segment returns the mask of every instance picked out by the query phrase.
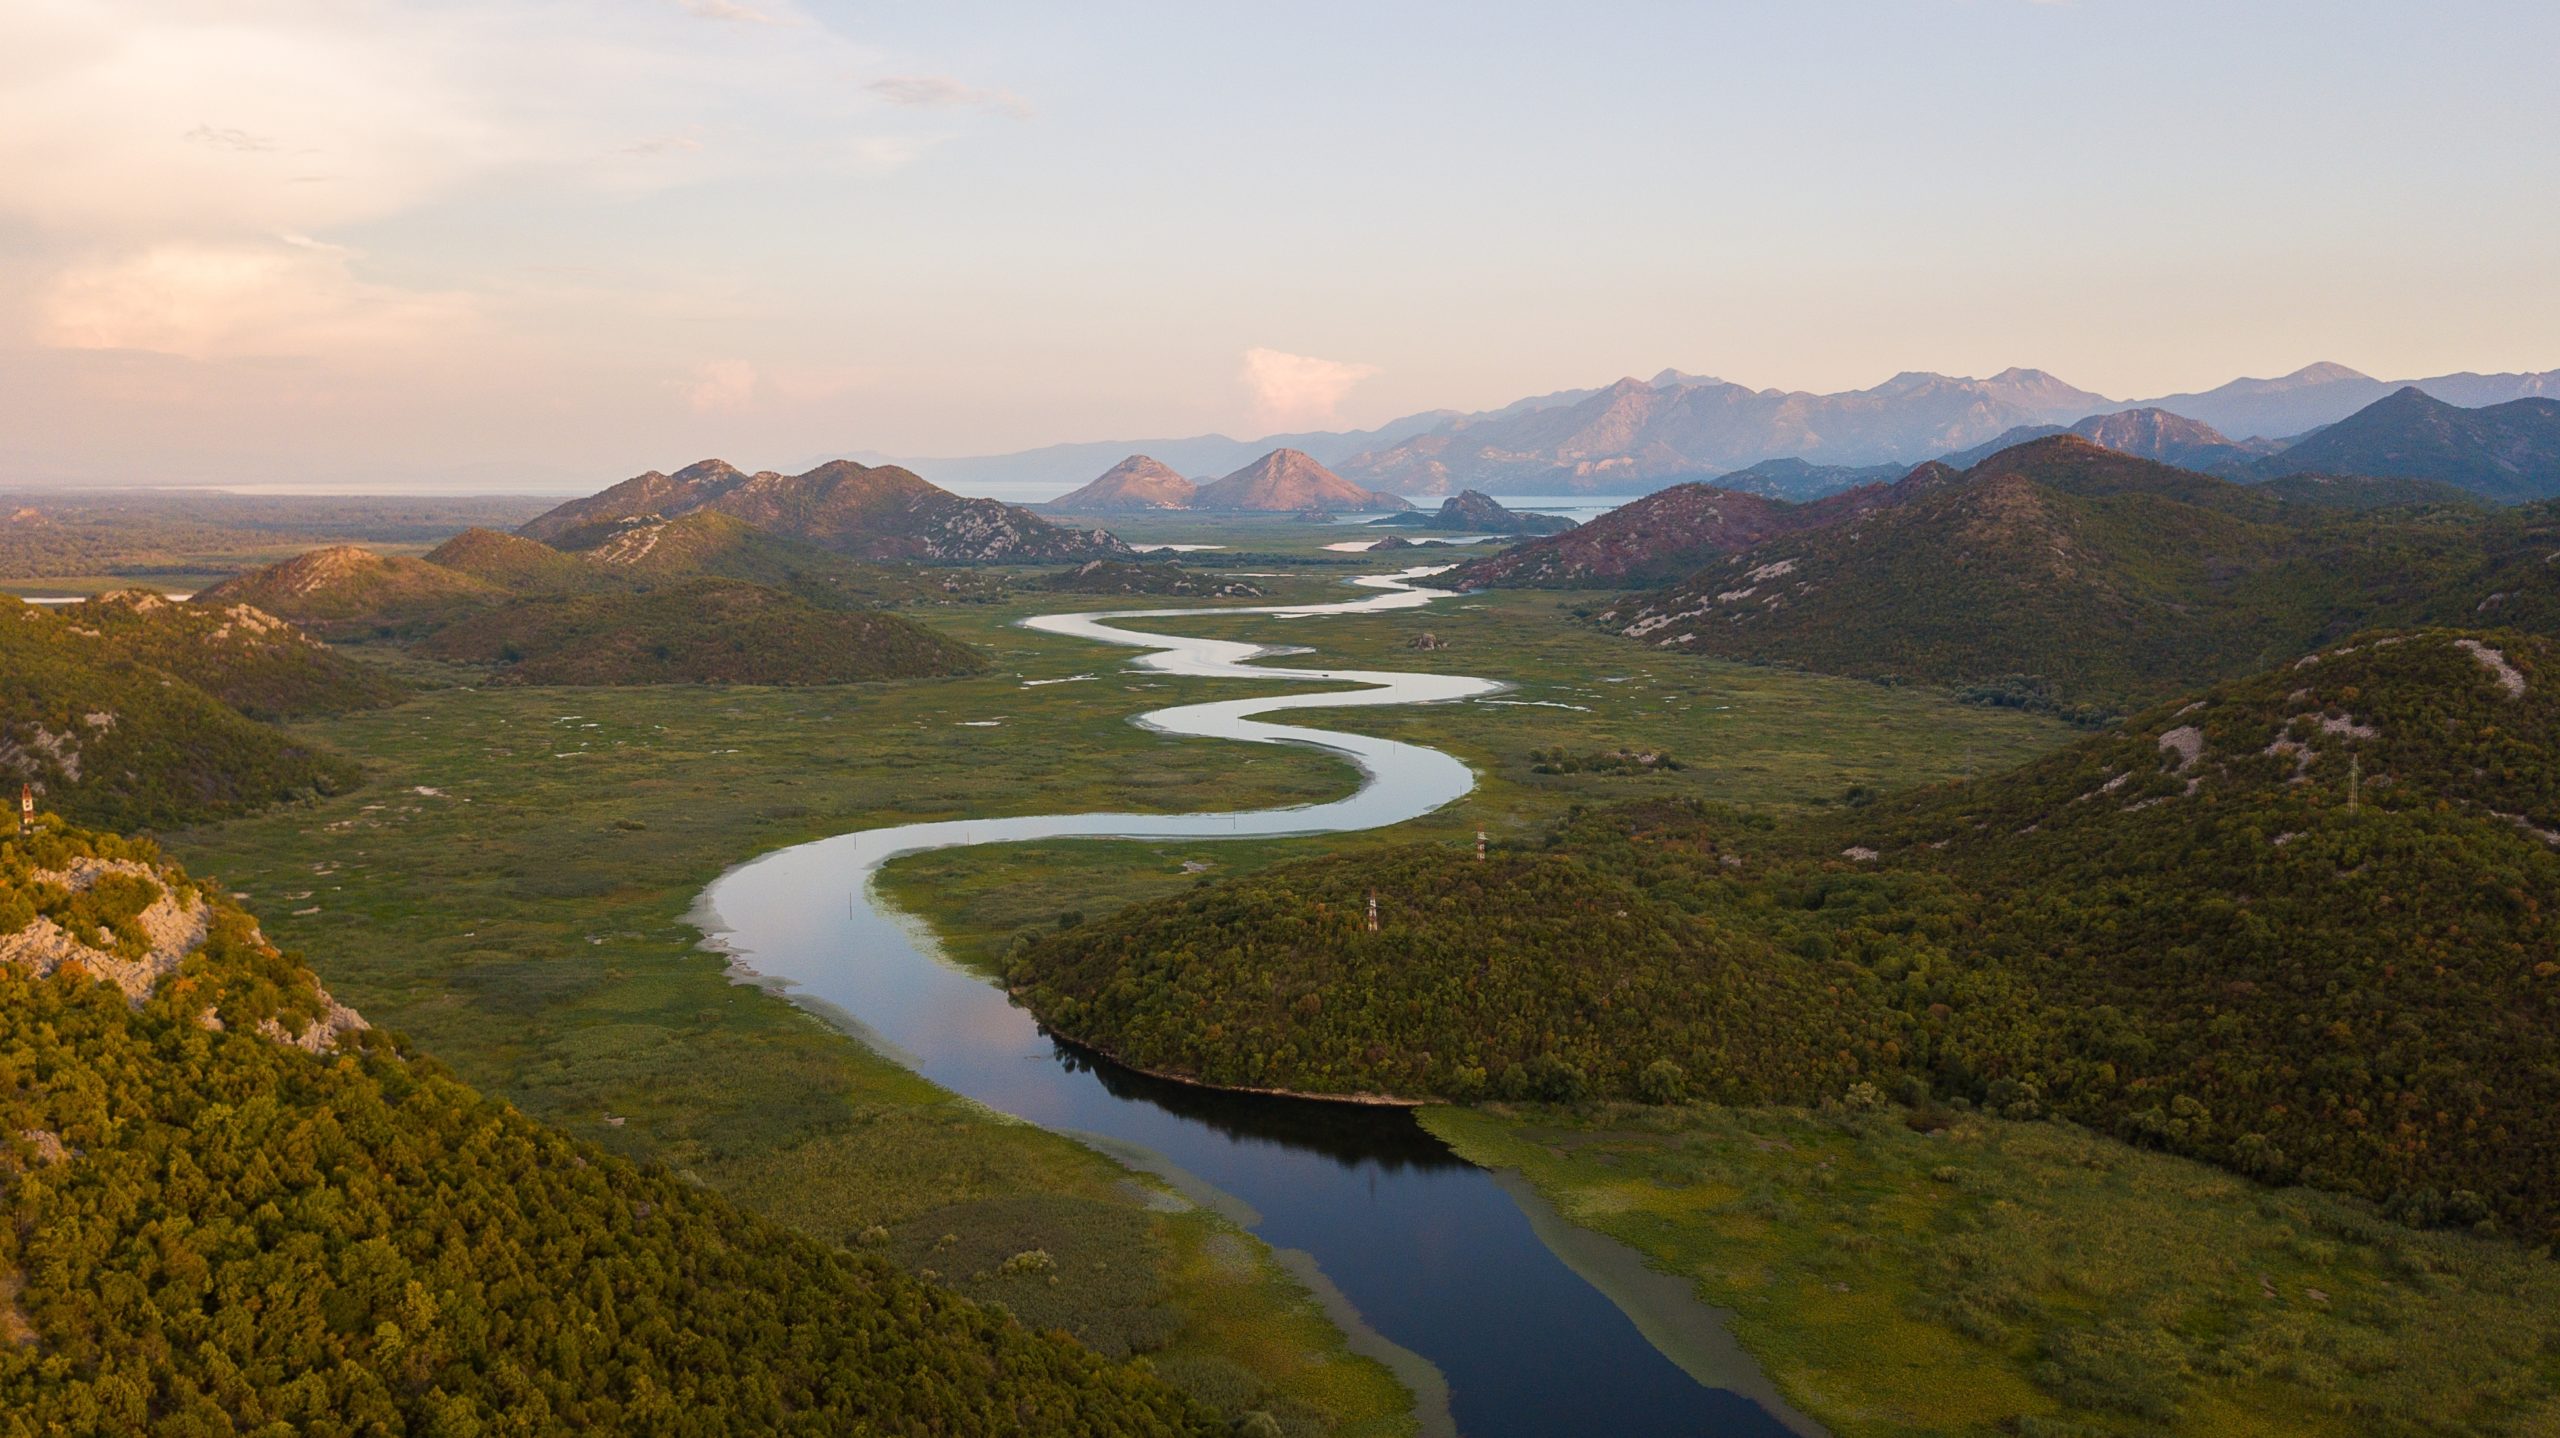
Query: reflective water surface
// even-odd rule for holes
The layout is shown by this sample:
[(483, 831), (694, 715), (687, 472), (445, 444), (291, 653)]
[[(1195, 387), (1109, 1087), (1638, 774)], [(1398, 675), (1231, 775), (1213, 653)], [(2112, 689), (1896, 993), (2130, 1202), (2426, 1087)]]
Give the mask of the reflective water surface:
[[(1754, 1370), (1733, 1355), (1684, 1367), (1659, 1352), (1619, 1307), (1540, 1242), (1520, 1204), (1489, 1173), (1457, 1158), (1402, 1110), (1221, 1093), (1145, 1077), (1049, 1035), (990, 982), (945, 963), (914, 925), (875, 902), (871, 879), (886, 860), (922, 849), (1066, 837), (1252, 837), (1365, 829), (1415, 818), (1467, 793), (1474, 777), (1461, 761), (1418, 745), (1262, 722), (1273, 711), (1455, 701), (1497, 691), (1494, 681), (1456, 676), (1250, 665), (1263, 651), (1248, 643), (1142, 634), (1118, 622), (1197, 612), (1168, 609), (1047, 616), (1025, 621), (1042, 632), (1144, 649), (1136, 667), (1185, 676), (1302, 680), (1329, 687), (1309, 693), (1167, 707), (1137, 721), (1168, 733), (1320, 747), (1351, 757), (1367, 777), (1353, 796), (1322, 805), (1222, 814), (1158, 815), (1095, 813), (917, 824), (857, 832), (783, 850), (732, 870), (705, 892), (699, 919), (742, 969), (860, 1034), (941, 1085), (1053, 1130), (1095, 1137), (1112, 1150), (1215, 1190), (1222, 1206), (1278, 1250), (1302, 1252), (1378, 1337), (1437, 1368), (1447, 1394), (1424, 1393), (1428, 1427), (1478, 1438), (1530, 1438), (1534, 1435), (1779, 1435), (1819, 1431), (1780, 1405)], [(1416, 572), (1360, 582), (1381, 592), (1356, 602), (1240, 611), (1317, 617), (1421, 606), (1441, 596), (1403, 585)]]

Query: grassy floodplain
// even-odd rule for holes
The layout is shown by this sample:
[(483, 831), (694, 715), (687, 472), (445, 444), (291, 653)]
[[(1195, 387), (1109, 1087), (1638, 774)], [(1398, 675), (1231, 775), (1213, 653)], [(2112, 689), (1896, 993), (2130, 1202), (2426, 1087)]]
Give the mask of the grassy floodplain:
[(1935, 1136), (1914, 1132), (1894, 1109), (1868, 1113), (1627, 1107), (1572, 1111), (1488, 1107), (1425, 1110), (1423, 1123), (1477, 1163), (1519, 1171), (1568, 1218), (1625, 1242), (1732, 1314), (1734, 1331), (1791, 1399), (1844, 1438), (2003, 1434), (2129, 1438), (2177, 1435), (2552, 1435), (2560, 1420), (2560, 1267), (2509, 1242), (2405, 1229), (2352, 1201), (2303, 1190), (2270, 1190), (2219, 1169), (2117, 1143), (2066, 1124), (1965, 1117)]
[[(995, 968), (1014, 933), (1171, 892), (1203, 873), (1232, 873), (1287, 859), (1423, 840), (1467, 845), (1481, 829), (1496, 843), (1534, 841), (1571, 806), (1684, 795), (1792, 813), (1842, 802), (1852, 788), (1880, 789), (2008, 768), (2068, 740), (2077, 731), (2020, 713), (1958, 704), (1940, 694), (1662, 654), (1582, 625), (1574, 614), (1591, 596), (1511, 591), (1454, 597), (1425, 608), (1348, 619), (1206, 614), (1147, 621), (1148, 629), (1313, 649), (1290, 664), (1473, 674), (1508, 681), (1507, 692), (1460, 704), (1291, 713), (1293, 725), (1348, 728), (1439, 748), (1469, 762), (1481, 782), (1467, 798), (1421, 820), (1366, 834), (1249, 841), (1073, 842), (941, 851), (894, 860), (881, 882), (898, 904), (929, 919), (959, 958)], [(1681, 767), (1619, 772), (1540, 773), (1542, 751), (1668, 753)], [(1234, 745), (1204, 755), (1209, 764), (1248, 766), (1270, 751)], [(1426, 633), (1443, 648), (1415, 648)], [(1246, 807), (1239, 796), (1214, 807)]]
[[(1356, 782), (1344, 762), (1300, 749), (1165, 739), (1126, 722), (1148, 707), (1254, 693), (1254, 685), (1129, 673), (1124, 652), (1013, 629), (1024, 614), (1067, 608), (1155, 607), (1140, 600), (1024, 593), (1002, 602), (916, 610), (932, 626), (990, 649), (995, 671), (977, 678), (824, 689), (471, 687), (467, 671), (408, 666), (445, 682), (403, 706), (303, 728), (364, 762), (371, 782), (348, 798), (171, 836), (175, 853), (248, 897), (280, 944), (303, 951), (334, 990), (489, 1091), (630, 1156), (657, 1161), (823, 1238), (868, 1245), (1109, 1352), (1149, 1352), (1160, 1370), (1229, 1411), (1272, 1410), (1291, 1432), (1396, 1433), (1409, 1427), (1408, 1398), (1381, 1366), (1357, 1357), (1260, 1244), (1090, 1149), (959, 1100), (776, 997), (731, 983), (684, 916), (711, 877), (756, 853), (857, 828), (935, 818), (1113, 807), (1178, 811), (1319, 802)], [(1529, 833), (1571, 805), (1642, 794), (1659, 785), (1781, 807), (1835, 802), (1848, 786), (1941, 776), (2024, 757), (2066, 737), (2059, 726), (1914, 692), (1651, 656), (1576, 623), (1552, 595), (1447, 600), (1429, 610), (1317, 622), (1227, 615), (1166, 622), (1275, 643), (1313, 643), (1326, 664), (1465, 670), (1515, 681), (1501, 702), (1346, 715), (1344, 721), (1449, 748), (1476, 764), (1486, 783), (1465, 804), (1387, 835), (1226, 845), (1054, 844), (920, 855), (892, 871), (892, 894), (934, 920), (964, 959), (992, 959), (1018, 927), (1189, 882), (1185, 861), (1235, 869), (1324, 845)], [(1631, 747), (1682, 755), (1680, 771), (1607, 776), (1534, 772), (1533, 750)], [(1283, 603), (1347, 597), (1330, 567), (1260, 581)], [(1427, 628), (1450, 648), (1408, 647)]]
[(1122, 722), (1133, 710), (1242, 688), (1117, 674), (1089, 648), (1005, 628), (1029, 603), (936, 610), (931, 622), (995, 649), (998, 672), (972, 679), (817, 689), (436, 688), (399, 707), (303, 728), (364, 762), (371, 782), (348, 798), (168, 836), (173, 853), (247, 897), (279, 944), (302, 951), (337, 993), (486, 1090), (631, 1157), (658, 1162), (823, 1238), (875, 1247), (1109, 1353), (1147, 1352), (1166, 1375), (1230, 1412), (1272, 1411), (1291, 1433), (1395, 1434), (1410, 1430), (1409, 1398), (1380, 1365), (1351, 1356), (1312, 1298), (1250, 1237), (1088, 1148), (956, 1098), (775, 996), (732, 984), (684, 916), (720, 870), (762, 851), (860, 827), (928, 818), (1112, 805), (1180, 810), (1239, 802), (1315, 802), (1349, 782), (1339, 763), (1294, 750), (1167, 759), (1168, 741)]

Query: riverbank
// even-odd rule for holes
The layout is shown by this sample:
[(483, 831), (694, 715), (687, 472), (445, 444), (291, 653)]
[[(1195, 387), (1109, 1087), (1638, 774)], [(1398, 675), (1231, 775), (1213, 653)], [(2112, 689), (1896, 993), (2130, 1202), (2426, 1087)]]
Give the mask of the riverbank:
[(1732, 1332), (1790, 1401), (1842, 1438), (2087, 1434), (2132, 1438), (2304, 1438), (2314, 1435), (2545, 1435), (2560, 1421), (2560, 1266), (2503, 1241), (2401, 1228), (2353, 1201), (2302, 1190), (2272, 1190), (2190, 1161), (2128, 1147), (2064, 1124), (1963, 1117), (1940, 1135), (1915, 1133), (1894, 1110), (1864, 1116), (1775, 1109), (1498, 1107), (1424, 1110), (1422, 1123), (1468, 1158), (1515, 1174), (1576, 1226), (1641, 1253), (1659, 1275), (1732, 1314)]

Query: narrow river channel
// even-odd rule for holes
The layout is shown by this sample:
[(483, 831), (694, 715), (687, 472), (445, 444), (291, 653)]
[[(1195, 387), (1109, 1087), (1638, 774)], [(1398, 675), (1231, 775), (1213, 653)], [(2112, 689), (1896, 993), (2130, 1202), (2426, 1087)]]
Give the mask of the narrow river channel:
[[(1645, 1271), (1627, 1250), (1561, 1222), (1524, 1186), (1460, 1160), (1401, 1110), (1213, 1092), (1144, 1077), (1048, 1035), (994, 985), (943, 960), (919, 927), (877, 900), (872, 879), (890, 858), (932, 848), (1072, 837), (1219, 839), (1355, 831), (1409, 820), (1464, 796), (1475, 780), (1459, 759), (1418, 745), (1257, 721), (1271, 711), (1454, 701), (1497, 691), (1496, 682), (1459, 676), (1250, 666), (1267, 651), (1246, 643), (1149, 635), (1113, 622), (1200, 612), (1165, 609), (1033, 617), (1029, 629), (1145, 650), (1136, 667), (1183, 676), (1297, 680), (1336, 686), (1322, 691), (1163, 708), (1136, 721), (1169, 734), (1306, 745), (1350, 756), (1366, 777), (1353, 796), (1317, 806), (1218, 814), (1093, 813), (915, 824), (856, 832), (779, 851), (731, 870), (706, 890), (696, 917), (741, 970), (844, 1026), (943, 1086), (1161, 1173), (1252, 1229), (1325, 1296), (1363, 1351), (1389, 1362), (1419, 1395), (1426, 1432), (1484, 1438), (1620, 1435), (1624, 1438), (1779, 1438), (1821, 1431), (1784, 1404), (1675, 1279)], [(1358, 581), (1380, 594), (1344, 603), (1216, 611), (1314, 617), (1417, 607), (1442, 596), (1406, 585), (1419, 571)]]

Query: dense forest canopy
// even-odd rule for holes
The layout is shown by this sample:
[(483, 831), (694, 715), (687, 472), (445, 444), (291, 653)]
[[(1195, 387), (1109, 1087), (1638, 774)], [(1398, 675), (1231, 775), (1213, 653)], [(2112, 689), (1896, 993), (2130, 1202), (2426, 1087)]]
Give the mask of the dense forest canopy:
[[(1142, 1367), (1112, 1362), (902, 1274), (881, 1257), (834, 1249), (742, 1212), (706, 1189), (565, 1138), (474, 1092), (332, 1003), (300, 964), (267, 944), (247, 915), (140, 844), (60, 829), (47, 819), (40, 835), (0, 843), (0, 1213), (0, 1432), (528, 1433), (570, 1431), (1174, 1435), (1222, 1428)], [(29, 956), (64, 933), (169, 967), (137, 1000), (93, 975), (108, 957), (40, 964)], [(147, 933), (150, 904), (204, 917), (193, 946)]]

